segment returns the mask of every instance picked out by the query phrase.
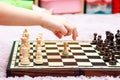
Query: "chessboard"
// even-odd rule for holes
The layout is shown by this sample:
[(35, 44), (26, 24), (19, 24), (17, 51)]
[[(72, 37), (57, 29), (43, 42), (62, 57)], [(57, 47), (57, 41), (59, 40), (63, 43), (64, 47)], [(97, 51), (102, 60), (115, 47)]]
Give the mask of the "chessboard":
[(92, 76), (103, 76), (107, 75), (118, 76), (120, 73), (120, 56), (115, 54), (117, 62), (115, 65), (110, 65), (109, 62), (105, 62), (103, 59), (103, 55), (105, 54), (101, 54), (101, 52), (96, 49), (96, 45), (89, 42), (81, 41), (65, 41), (65, 42), (69, 43), (67, 45), (68, 55), (63, 55), (64, 45), (64, 41), (46, 41), (42, 41), (41, 46), (41, 54), (43, 59), (43, 63), (41, 64), (36, 64), (35, 61), (35, 53), (37, 52), (35, 47), (36, 43), (36, 41), (32, 41), (28, 42), (30, 43), (30, 64), (28, 64), (24, 65), (20, 64), (20, 51), (21, 41), (14, 41), (11, 53), (8, 64), (7, 69), (7, 77), (10, 76), (25, 76), (23, 75), (36, 76), (77, 76), (81, 75)]

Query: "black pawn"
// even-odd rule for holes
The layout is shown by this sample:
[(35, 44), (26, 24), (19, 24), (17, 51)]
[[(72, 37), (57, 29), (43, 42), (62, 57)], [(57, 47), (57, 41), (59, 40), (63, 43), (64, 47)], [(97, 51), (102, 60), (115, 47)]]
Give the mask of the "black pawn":
[(106, 62), (109, 62), (110, 58), (110, 53), (108, 47), (105, 47), (104, 50), (103, 60)]
[(110, 34), (110, 38), (109, 45), (111, 46), (109, 46), (111, 50), (114, 50), (114, 37), (113, 33)]
[(96, 44), (97, 42), (97, 33), (92, 34), (94, 35), (94, 39), (92, 40), (92, 44)]
[(109, 62), (110, 65), (116, 65), (117, 61), (115, 57), (116, 52), (114, 51), (112, 51), (111, 56), (111, 58)]
[(97, 41), (96, 48), (99, 52), (100, 51), (102, 50), (103, 40), (101, 39), (101, 35), (99, 35)]
[(110, 40), (110, 31), (106, 31), (106, 38), (104, 42), (105, 44), (105, 46), (107, 46)]

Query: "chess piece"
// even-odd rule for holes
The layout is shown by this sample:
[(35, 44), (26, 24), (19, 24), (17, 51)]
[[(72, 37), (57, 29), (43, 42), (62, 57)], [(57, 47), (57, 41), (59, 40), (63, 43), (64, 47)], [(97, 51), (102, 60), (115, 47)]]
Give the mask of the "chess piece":
[(41, 48), (41, 42), (42, 42), (41, 38), (37, 37), (39, 38), (36, 38), (36, 51), (40, 46)]
[(92, 44), (96, 44), (97, 42), (97, 33), (94, 33), (94, 39), (92, 40)]
[(20, 64), (22, 65), (26, 65), (30, 64), (29, 55), (28, 57), (29, 52), (27, 47), (25, 46), (21, 48), (23, 49), (22, 52), (22, 56), (20, 60)]
[(105, 62), (109, 62), (110, 58), (110, 54), (109, 49), (110, 48), (106, 47), (105, 46), (104, 51), (103, 59)]
[(23, 35), (22, 36), (27, 38), (28, 40), (29, 38), (29, 34), (26, 28), (23, 32)]
[(21, 44), (24, 44), (30, 51), (30, 45), (28, 40), (27, 37), (22, 37), (21, 40)]
[(116, 50), (119, 55), (120, 55), (120, 31), (118, 29), (117, 32), (115, 36), (116, 40), (115, 43), (116, 41)]
[(116, 40), (116, 44), (119, 43), (117, 42), (120, 36), (120, 31), (118, 29), (117, 32), (115, 35)]
[(69, 53), (67, 48), (67, 44), (69, 43), (65, 42), (64, 41), (64, 46), (63, 55), (67, 56)]
[(106, 31), (106, 38), (104, 42), (105, 46), (108, 46), (108, 44), (110, 40), (110, 31)]
[(109, 50), (112, 51), (113, 51), (115, 47), (114, 44), (114, 37), (113, 33), (110, 33), (109, 35), (109, 39), (107, 45), (105, 46), (109, 47)]
[(36, 59), (35, 60), (35, 64), (43, 64), (43, 58), (41, 52), (41, 50), (37, 50), (37, 53), (35, 55)]
[(22, 37), (21, 40), (20, 53), (22, 57), (23, 53), (24, 47), (28, 48), (28, 57), (30, 57), (29, 50), (30, 52), (30, 45), (26, 37)]
[(41, 40), (42, 42), (41, 38), (37, 37), (39, 38), (36, 38), (37, 44), (41, 44)]
[(110, 65), (116, 65), (117, 60), (116, 60), (115, 56), (116, 52), (114, 51), (112, 51), (111, 56), (111, 58), (109, 62)]
[(103, 46), (103, 40), (101, 39), (101, 35), (98, 35), (98, 37), (96, 45), (96, 49), (99, 51), (101, 51)]

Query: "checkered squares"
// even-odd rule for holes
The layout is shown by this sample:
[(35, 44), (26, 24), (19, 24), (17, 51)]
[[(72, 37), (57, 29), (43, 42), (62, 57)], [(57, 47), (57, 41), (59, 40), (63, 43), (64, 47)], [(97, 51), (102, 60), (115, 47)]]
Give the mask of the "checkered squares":
[(63, 52), (64, 46), (64, 42), (60, 41), (44, 41), (41, 46), (42, 48), (41, 47), (42, 51), (41, 49), (43, 60), (43, 64), (41, 65), (37, 65), (34, 63), (36, 48), (35, 49), (36, 42), (32, 41), (31, 43), (30, 41), (30, 64), (28, 65), (21, 65), (20, 62), (19, 57), (20, 59), (20, 52), (19, 54), (20, 48), (21, 43), (19, 41), (15, 41), (14, 49), (13, 50), (11, 64), (10, 68), (91, 68), (100, 67), (98, 68), (103, 67), (104, 68), (108, 67), (106, 68), (115, 67), (120, 67), (120, 56), (117, 56), (117, 65), (109, 65), (109, 63), (108, 62), (104, 62), (102, 58), (102, 55), (99, 54), (99, 51), (95, 50), (95, 45), (93, 45), (88, 42), (81, 42), (77, 41), (71, 42), (73, 41), (68, 41), (67, 50), (68, 48), (69, 54), (68, 56), (63, 55), (62, 50)]

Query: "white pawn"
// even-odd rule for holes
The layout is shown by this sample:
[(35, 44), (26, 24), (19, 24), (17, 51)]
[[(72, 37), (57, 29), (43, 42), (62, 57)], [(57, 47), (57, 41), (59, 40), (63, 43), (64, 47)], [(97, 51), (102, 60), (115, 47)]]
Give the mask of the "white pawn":
[(26, 65), (30, 64), (29, 55), (28, 57), (29, 52), (28, 48), (24, 46), (22, 48), (22, 56), (20, 60), (20, 64), (22, 65)]
[(43, 64), (43, 58), (41, 52), (41, 50), (37, 50), (37, 53), (35, 54), (36, 58), (35, 60), (35, 64)]
[(64, 42), (64, 46), (63, 55), (67, 56), (69, 53), (68, 49), (67, 48), (68, 43), (66, 42)]

